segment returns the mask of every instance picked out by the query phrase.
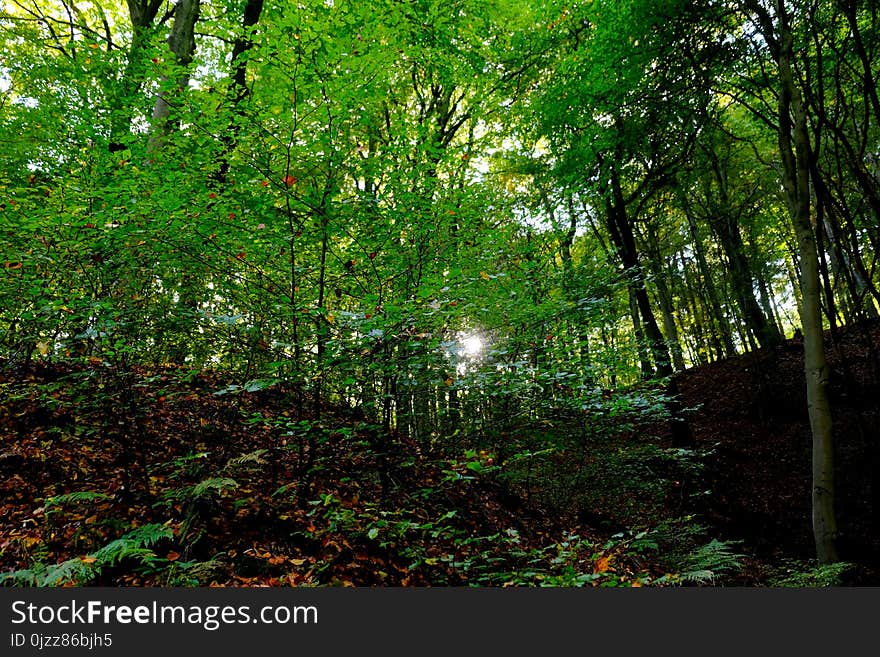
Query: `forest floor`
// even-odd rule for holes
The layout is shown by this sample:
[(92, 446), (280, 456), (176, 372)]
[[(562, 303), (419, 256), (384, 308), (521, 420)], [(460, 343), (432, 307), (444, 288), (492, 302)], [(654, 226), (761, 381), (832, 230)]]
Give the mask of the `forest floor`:
[(0, 573), (7, 585), (196, 586), (425, 586), (565, 584), (641, 585), (664, 575), (636, 553), (627, 553), (631, 541), (608, 542), (588, 527), (570, 525), (564, 519), (518, 508), (491, 477), (481, 477), (485, 454), (457, 460), (429, 458), (406, 437), (387, 433), (347, 410), (314, 403), (296, 390), (275, 386), (258, 390), (229, 384), (215, 374), (165, 367), (152, 372), (135, 366), (123, 374), (96, 361), (89, 366), (73, 368), (63, 364), (32, 363), (28, 368), (0, 369)]
[[(683, 407), (691, 409), (690, 424), (697, 447), (712, 450), (701, 480), (690, 483), (710, 490), (697, 509), (702, 518), (724, 536), (741, 538), (760, 566), (754, 576), (759, 578), (768, 564), (779, 564), (788, 559), (807, 559), (816, 553), (811, 528), (811, 437), (807, 409), (801, 340), (792, 339), (771, 351), (759, 351), (682, 372), (677, 379)], [(832, 407), (836, 472), (836, 504), (840, 557), (860, 565), (852, 575), (854, 583), (880, 585), (880, 323), (842, 328), (835, 337), (826, 331), (826, 353), (830, 370), (829, 394)]]
[[(491, 476), (491, 456), (474, 452), (457, 460), (431, 457), (404, 436), (387, 434), (347, 410), (318, 405), (293, 389), (230, 386), (215, 374), (174, 368), (114, 370), (97, 362), (80, 367), (38, 362), (25, 368), (0, 367), (0, 572), (7, 584), (168, 586), (201, 585), (238, 586), (345, 585), (371, 586), (550, 585), (632, 586), (677, 584), (660, 533), (632, 531), (605, 515), (560, 513), (523, 502)], [(810, 435), (804, 393), (801, 344), (790, 340), (772, 352), (760, 352), (688, 370), (676, 378), (702, 465), (665, 501), (670, 514), (690, 513), (717, 538), (734, 542), (744, 567), (713, 583), (747, 586), (774, 585), (785, 573), (802, 571), (814, 551), (810, 528)], [(842, 331), (829, 348), (838, 473), (837, 505), (842, 558), (858, 564), (844, 584), (880, 584), (880, 535), (877, 516), (880, 383), (878, 356), (880, 325)]]

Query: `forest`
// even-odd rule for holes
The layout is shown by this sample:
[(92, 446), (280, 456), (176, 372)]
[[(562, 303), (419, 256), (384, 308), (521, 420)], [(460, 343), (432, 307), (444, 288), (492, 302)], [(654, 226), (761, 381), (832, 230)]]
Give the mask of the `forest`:
[(880, 6), (870, 0), (223, 0), (7, 0), (0, 18), (0, 586), (157, 586), (812, 587), (880, 585)]

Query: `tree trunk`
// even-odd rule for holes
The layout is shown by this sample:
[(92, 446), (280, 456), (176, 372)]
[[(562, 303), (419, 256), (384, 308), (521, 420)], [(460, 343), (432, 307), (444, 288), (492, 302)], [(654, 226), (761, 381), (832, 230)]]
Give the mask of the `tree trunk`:
[(633, 327), (642, 378), (649, 379), (653, 377), (654, 372), (646, 345), (644, 334), (635, 294), (632, 288), (628, 286), (629, 306)]
[[(569, 195), (567, 202), (567, 207), (569, 223), (560, 243), (560, 254), (563, 266), (564, 276), (563, 288), (570, 303), (577, 305), (581, 296), (576, 279), (576, 275), (571, 251), (577, 234), (577, 223), (578, 215), (576, 211), (573, 197)], [(579, 312), (576, 321), (576, 343), (574, 347), (582, 369), (581, 374), (583, 382), (587, 385), (594, 385), (595, 383), (590, 353), (590, 341), (588, 329), (588, 318)], [(552, 209), (545, 195), (545, 204), (552, 217)]]
[(779, 143), (783, 164), (783, 186), (791, 220), (797, 239), (800, 268), (801, 320), (804, 344), (808, 408), (813, 440), (812, 461), (812, 518), (817, 557), (820, 563), (826, 564), (838, 561), (836, 546), (837, 527), (834, 509), (834, 472), (832, 420), (827, 391), (829, 372), (824, 352), (820, 294), (819, 259), (810, 215), (809, 156), (810, 146), (807, 131), (807, 121), (793, 69), (793, 36), (785, 0), (777, 0), (779, 97)]
[(759, 274), (757, 278), (760, 302), (764, 311), (764, 313), (768, 320), (773, 323), (775, 330), (780, 337), (780, 342), (783, 338), (783, 329), (777, 313), (774, 307), (773, 297), (770, 292), (768, 284), (765, 276)]
[(241, 34), (236, 37), (231, 54), (232, 73), (231, 78), (230, 97), (232, 108), (232, 114), (228, 132), (220, 138), (224, 146), (219, 158), (219, 165), (215, 177), (220, 182), (225, 182), (229, 168), (229, 158), (236, 145), (244, 116), (243, 103), (250, 93), (247, 83), (247, 61), (244, 56), (249, 52), (253, 45), (250, 39), (250, 32), (258, 24), (263, 8), (264, 0), (245, 0), (245, 5), (242, 13)]
[(621, 261), (642, 320), (642, 327), (649, 344), (657, 375), (663, 377), (671, 375), (673, 371), (668, 347), (651, 307), (643, 273), (639, 260), (632, 225), (628, 216), (619, 175), (615, 168), (611, 171), (611, 197), (606, 199), (606, 218), (611, 236)]
[(713, 340), (722, 344), (715, 346), (720, 358), (734, 355), (736, 351), (728, 320), (724, 317), (719, 293), (712, 277), (712, 272), (706, 260), (705, 250), (694, 215), (690, 208), (686, 206), (685, 212), (702, 284), (703, 289), (709, 302), (709, 311), (716, 329), (713, 333)]
[(708, 213), (708, 221), (716, 235), (727, 259), (730, 267), (729, 273), (737, 304), (748, 329), (757, 340), (762, 348), (767, 349), (779, 343), (782, 337), (763, 313), (755, 297), (753, 275), (747, 257), (740, 230), (740, 223), (732, 207), (726, 172), (714, 150), (707, 149), (718, 190), (717, 206), (714, 212), (710, 209)]
[(675, 321), (673, 301), (672, 294), (664, 277), (661, 275), (656, 278), (655, 282), (657, 289), (657, 297), (661, 311), (664, 330), (669, 337), (670, 350), (674, 367), (676, 371), (683, 371), (686, 367), (684, 361), (677, 327)]
[[(720, 352), (721, 348), (717, 338), (717, 334), (713, 331), (708, 331), (713, 341), (712, 347), (717, 350), (713, 353), (705, 334), (704, 323), (694, 290), (698, 289), (697, 281), (691, 273), (683, 253), (679, 252), (679, 257), (685, 280), (684, 288), (686, 309), (690, 316), (691, 328), (689, 332), (693, 337), (694, 344), (692, 362), (702, 365), (716, 360), (716, 354)], [(686, 322), (682, 322), (683, 327)]]
[(675, 321), (674, 296), (669, 284), (675, 280), (670, 274), (668, 266), (664, 262), (659, 245), (661, 241), (653, 218), (647, 218), (646, 227), (647, 239), (643, 239), (647, 256), (657, 293), (656, 298), (661, 311), (663, 326), (672, 359), (672, 363), (676, 371), (683, 371), (685, 367), (678, 328)]
[[(175, 56), (175, 65), (184, 68), (191, 63), (195, 50), (195, 26), (198, 20), (200, 7), (199, 0), (179, 0), (175, 7), (175, 15), (171, 31), (167, 41), (171, 51)], [(167, 123), (171, 113), (171, 107), (165, 94), (160, 91), (156, 98), (152, 114), (151, 121), (153, 131), (148, 143), (148, 151), (153, 151), (161, 149), (162, 143), (168, 131)], [(179, 76), (176, 82), (177, 89), (181, 91), (187, 88), (189, 81), (189, 75), (184, 70)], [(162, 83), (167, 82), (164, 77)]]
[(129, 137), (135, 96), (141, 87), (144, 76), (145, 65), (151, 34), (156, 16), (163, 0), (127, 0), (132, 30), (132, 36), (126, 57), (125, 67), (121, 75), (114, 84), (113, 114), (111, 119), (109, 148), (111, 152), (125, 149)]

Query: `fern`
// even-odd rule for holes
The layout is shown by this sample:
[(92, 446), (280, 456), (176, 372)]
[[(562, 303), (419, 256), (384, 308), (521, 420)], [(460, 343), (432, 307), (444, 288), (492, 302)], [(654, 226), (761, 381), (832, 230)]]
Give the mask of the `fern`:
[(202, 497), (210, 491), (222, 492), (224, 490), (236, 488), (238, 485), (236, 481), (230, 478), (222, 478), (216, 477), (204, 480), (192, 487), (192, 497), (198, 499)]
[(38, 580), (33, 586), (44, 587), (51, 587), (60, 586), (69, 583), (85, 583), (95, 578), (99, 573), (99, 568), (95, 568), (96, 564), (91, 564), (78, 558), (73, 558), (58, 564), (48, 566), (42, 580)]
[(46, 573), (46, 568), (45, 564), (37, 563), (30, 569), (24, 569), (6, 573), (0, 574), (0, 585), (4, 586), (25, 587), (32, 587), (39, 586), (39, 583)]
[(92, 491), (77, 491), (46, 498), (44, 506), (47, 513), (54, 511), (54, 507), (61, 506), (67, 504), (94, 503), (98, 501), (109, 500), (110, 496), (103, 493)]
[(208, 583), (225, 569), (225, 564), (216, 558), (206, 561), (174, 562), (168, 567), (166, 585), (175, 587), (194, 586), (201, 586)]
[(153, 546), (164, 539), (173, 537), (173, 533), (170, 527), (162, 524), (154, 523), (139, 527), (127, 533), (119, 540), (128, 540), (137, 543), (138, 545), (146, 547)]
[(108, 566), (114, 566), (127, 559), (135, 560), (144, 563), (156, 555), (148, 548), (163, 539), (172, 537), (172, 529), (160, 524), (151, 524), (140, 527), (109, 543), (91, 555), (101, 567)]
[(20, 587), (51, 587), (61, 585), (70, 582), (84, 582), (93, 578), (91, 565), (78, 558), (73, 558), (58, 564), (47, 565), (42, 563), (37, 563), (29, 569), (25, 569), (3, 574), (0, 578), (0, 585)]
[(143, 564), (148, 563), (157, 556), (150, 548), (162, 540), (173, 536), (173, 532), (169, 527), (159, 524), (148, 524), (127, 533), (84, 558), (75, 557), (58, 564), (35, 564), (32, 568), (12, 572), (0, 576), (0, 585), (39, 587), (53, 587), (68, 584), (83, 585), (98, 577), (104, 568), (115, 566), (126, 560), (134, 560)]
[(252, 452), (244, 454), (240, 456), (229, 459), (223, 469), (224, 471), (234, 470), (243, 466), (252, 464), (257, 466), (266, 465), (267, 461), (262, 457), (269, 450), (263, 449), (258, 449)]
[(168, 491), (162, 495), (163, 500), (155, 506), (166, 505), (174, 501), (196, 501), (203, 498), (212, 491), (221, 492), (225, 490), (237, 488), (238, 484), (235, 480), (227, 477), (213, 477), (204, 480), (194, 485)]
[(795, 561), (785, 567), (785, 574), (774, 577), (770, 581), (771, 586), (790, 588), (818, 588), (842, 586), (845, 576), (855, 569), (855, 564), (848, 562), (840, 562), (824, 565), (812, 563)]
[(680, 575), (682, 581), (701, 583), (714, 583), (715, 579), (720, 575), (738, 571), (742, 568), (741, 559), (744, 555), (734, 552), (732, 548), (741, 541), (720, 541), (713, 538), (710, 542), (698, 548), (689, 554), (682, 563), (683, 571)]
[(676, 579), (682, 583), (707, 584), (715, 583), (716, 573), (711, 570), (704, 569), (702, 570), (694, 570), (685, 572), (678, 574)]

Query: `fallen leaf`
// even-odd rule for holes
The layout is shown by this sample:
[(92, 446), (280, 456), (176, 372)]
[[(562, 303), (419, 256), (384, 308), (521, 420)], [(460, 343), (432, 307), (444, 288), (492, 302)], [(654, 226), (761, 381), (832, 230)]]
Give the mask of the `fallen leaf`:
[(594, 573), (602, 573), (608, 571), (610, 566), (610, 560), (608, 556), (603, 556), (598, 559), (595, 564), (593, 569)]

